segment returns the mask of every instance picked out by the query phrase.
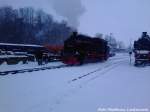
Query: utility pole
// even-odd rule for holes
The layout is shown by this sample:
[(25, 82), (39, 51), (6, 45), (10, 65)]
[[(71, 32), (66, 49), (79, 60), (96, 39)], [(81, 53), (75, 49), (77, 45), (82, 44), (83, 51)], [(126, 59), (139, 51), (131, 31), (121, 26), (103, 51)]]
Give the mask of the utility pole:
[(130, 62), (130, 66), (132, 62), (131, 58), (132, 59), (131, 55), (132, 57), (132, 38), (130, 38), (130, 43), (129, 52)]

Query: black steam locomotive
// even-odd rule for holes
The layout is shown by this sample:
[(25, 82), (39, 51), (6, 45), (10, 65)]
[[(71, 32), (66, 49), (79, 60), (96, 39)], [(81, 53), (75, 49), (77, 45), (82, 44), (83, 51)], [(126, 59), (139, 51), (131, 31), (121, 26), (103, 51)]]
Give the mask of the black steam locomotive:
[(138, 40), (134, 42), (134, 46), (135, 60), (135, 66), (149, 64), (150, 62), (150, 38), (148, 34), (146, 33), (148, 32), (143, 32), (141, 38), (138, 39)]
[(88, 36), (79, 34), (76, 33), (78, 32), (74, 32), (64, 43), (64, 49), (62, 53), (62, 59), (64, 63), (71, 65), (76, 65), (80, 64), (80, 65), (84, 63), (85, 62), (91, 62), (107, 60), (109, 56), (109, 48), (107, 44), (107, 41), (103, 40), (105, 39), (97, 38), (92, 38)]

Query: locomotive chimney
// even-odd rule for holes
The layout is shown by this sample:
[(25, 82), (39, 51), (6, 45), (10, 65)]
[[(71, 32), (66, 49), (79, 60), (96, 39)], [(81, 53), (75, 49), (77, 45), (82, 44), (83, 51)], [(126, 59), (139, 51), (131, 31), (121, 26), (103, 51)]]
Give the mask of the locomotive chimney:
[(77, 31), (74, 31), (73, 34), (74, 37), (77, 37), (78, 33)]
[(147, 36), (147, 32), (142, 32), (142, 38)]

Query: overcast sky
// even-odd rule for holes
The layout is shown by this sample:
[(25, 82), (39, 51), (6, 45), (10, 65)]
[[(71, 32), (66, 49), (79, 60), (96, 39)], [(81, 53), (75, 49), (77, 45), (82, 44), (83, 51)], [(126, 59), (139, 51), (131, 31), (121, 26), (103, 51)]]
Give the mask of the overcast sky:
[(35, 8), (40, 8), (47, 12), (48, 13), (52, 14), (59, 20), (63, 18), (64, 18), (69, 21), (69, 24), (75, 27), (77, 27), (80, 32), (91, 35), (95, 35), (97, 33), (101, 33), (106, 34), (113, 33), (115, 37), (119, 40), (123, 41), (127, 44), (128, 44), (130, 40), (134, 40), (138, 38), (141, 34), (141, 32), (146, 31), (150, 33), (150, 0), (0, 0), (0, 6), (9, 5), (16, 7), (32, 6)]

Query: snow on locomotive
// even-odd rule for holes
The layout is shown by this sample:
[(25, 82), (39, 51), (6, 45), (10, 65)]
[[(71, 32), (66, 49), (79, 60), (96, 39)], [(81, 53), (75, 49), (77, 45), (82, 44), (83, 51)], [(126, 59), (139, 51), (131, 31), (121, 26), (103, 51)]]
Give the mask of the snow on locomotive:
[(146, 33), (148, 32), (143, 32), (141, 38), (138, 39), (138, 40), (134, 42), (134, 46), (135, 60), (135, 66), (149, 64), (150, 62), (150, 38), (148, 34)]
[(73, 32), (73, 33), (64, 43), (64, 49), (62, 53), (62, 59), (65, 64), (72, 65), (80, 65), (86, 62), (90, 62), (101, 61), (107, 60), (109, 56), (109, 48), (107, 44), (107, 41), (103, 40), (105, 39), (97, 38), (92, 38), (88, 36), (79, 34), (76, 33), (78, 32)]

